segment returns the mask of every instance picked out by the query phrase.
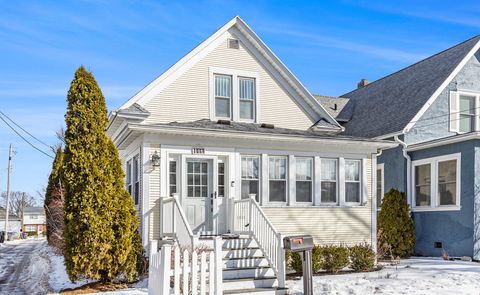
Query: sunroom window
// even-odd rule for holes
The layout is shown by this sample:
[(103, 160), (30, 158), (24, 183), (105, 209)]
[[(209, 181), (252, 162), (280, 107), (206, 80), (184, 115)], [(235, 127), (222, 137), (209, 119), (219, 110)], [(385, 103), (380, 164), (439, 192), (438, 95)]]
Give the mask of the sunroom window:
[(345, 160), (345, 201), (348, 203), (360, 203), (360, 160)]
[(438, 162), (438, 192), (440, 205), (455, 205), (456, 203), (457, 171), (456, 172), (457, 164), (457, 160), (449, 160), (449, 161)]
[(305, 202), (312, 203), (312, 183), (313, 163), (313, 159), (309, 158), (296, 158), (296, 202)]
[(287, 158), (285, 157), (273, 156), (275, 157), (269, 157), (269, 202), (286, 202), (286, 197), (287, 179), (286, 181)]
[(337, 159), (321, 159), (321, 203), (337, 203)]
[(431, 202), (431, 164), (424, 164), (422, 165), (415, 166), (415, 202), (416, 206), (430, 206)]
[(259, 201), (259, 156), (242, 156), (241, 161), (241, 195), (242, 199), (250, 198), (249, 197), (250, 194), (256, 194), (256, 200)]
[(227, 75), (215, 75), (215, 116), (219, 118), (231, 118), (231, 114), (232, 86), (232, 77)]

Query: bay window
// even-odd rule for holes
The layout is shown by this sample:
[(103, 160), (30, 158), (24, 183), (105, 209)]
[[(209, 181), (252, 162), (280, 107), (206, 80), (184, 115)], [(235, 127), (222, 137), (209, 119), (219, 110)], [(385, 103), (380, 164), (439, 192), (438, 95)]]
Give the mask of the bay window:
[(338, 171), (337, 159), (321, 159), (321, 203), (337, 203), (337, 169)]
[(286, 202), (287, 182), (287, 175), (286, 171), (287, 167), (287, 158), (280, 156), (269, 156), (269, 202)]
[(312, 177), (313, 171), (313, 158), (296, 158), (296, 202), (306, 202), (311, 203), (312, 201), (313, 181)]
[(256, 200), (259, 201), (259, 156), (242, 156), (241, 161), (241, 198), (244, 199), (249, 198), (249, 194), (256, 194)]
[(345, 160), (345, 201), (348, 203), (360, 203), (360, 191), (361, 193), (360, 184), (360, 160)]
[(421, 160), (413, 161), (414, 169), (413, 168), (414, 202), (414, 209), (418, 210), (433, 209), (441, 210), (446, 209), (458, 209), (460, 202), (460, 165), (461, 157), (459, 153), (451, 155), (443, 156)]

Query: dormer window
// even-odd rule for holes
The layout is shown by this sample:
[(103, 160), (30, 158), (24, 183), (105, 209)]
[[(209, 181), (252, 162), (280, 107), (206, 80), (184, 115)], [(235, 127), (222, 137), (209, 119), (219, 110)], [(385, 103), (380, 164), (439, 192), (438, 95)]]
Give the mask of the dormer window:
[(258, 121), (258, 73), (235, 70), (214, 68), (210, 68), (211, 89), (210, 96), (210, 119), (214, 121), (223, 120), (254, 122)]

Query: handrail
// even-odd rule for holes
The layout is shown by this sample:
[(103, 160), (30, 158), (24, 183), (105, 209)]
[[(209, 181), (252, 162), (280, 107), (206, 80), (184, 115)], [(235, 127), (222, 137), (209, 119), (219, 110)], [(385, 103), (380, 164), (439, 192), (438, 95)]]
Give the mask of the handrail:
[(279, 282), (279, 287), (284, 287), (285, 283), (285, 257), (283, 247), (283, 242), (282, 235), (277, 231), (260, 206), (256, 201), (254, 195), (247, 199), (239, 200), (233, 202), (234, 223), (234, 230), (238, 232), (244, 232), (248, 227), (248, 231), (256, 241), (274, 270)]
[[(180, 246), (194, 247), (198, 236), (194, 234), (189, 224), (182, 206), (181, 205), (177, 194), (173, 194), (173, 197), (160, 197), (160, 239), (164, 239), (168, 237), (173, 237)], [(167, 205), (171, 205), (170, 210), (166, 209)]]

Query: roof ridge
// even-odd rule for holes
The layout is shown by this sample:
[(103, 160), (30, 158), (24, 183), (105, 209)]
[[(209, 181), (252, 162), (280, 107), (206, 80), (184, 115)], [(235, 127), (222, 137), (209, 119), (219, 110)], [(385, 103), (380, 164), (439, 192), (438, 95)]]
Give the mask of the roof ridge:
[(450, 50), (462, 45), (473, 40), (473, 39), (478, 38), (477, 42), (480, 41), (480, 34), (478, 34), (462, 42), (452, 46), (437, 53), (427, 57), (412, 64), (385, 76), (371, 82), (364, 86), (360, 88), (355, 89), (344, 94), (339, 96), (340, 97), (344, 97), (348, 98), (347, 95), (360, 89), (364, 89), (370, 87), (370, 86), (375, 84), (380, 81), (397, 74), (401, 72), (417, 65), (423, 62), (431, 59)]

